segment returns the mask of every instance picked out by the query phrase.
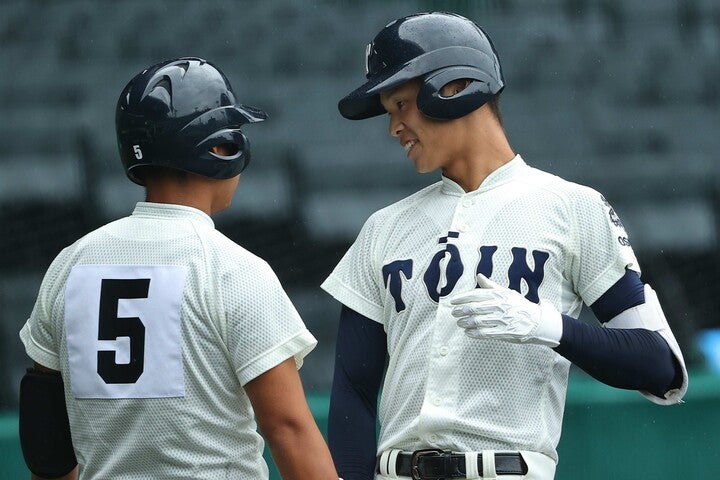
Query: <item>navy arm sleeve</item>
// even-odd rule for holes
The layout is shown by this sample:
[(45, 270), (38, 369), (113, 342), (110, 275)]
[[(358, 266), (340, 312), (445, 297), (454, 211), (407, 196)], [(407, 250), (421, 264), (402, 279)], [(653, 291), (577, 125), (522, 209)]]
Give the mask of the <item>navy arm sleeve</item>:
[(348, 308), (343, 305), (339, 326), (336, 347), (335, 367), (331, 395), (328, 423), (328, 444), (339, 475), (346, 480), (372, 480), (374, 475), (377, 445), (376, 430), (378, 397), (386, 364), (387, 352), (387, 339), (382, 325), (367, 318)]
[[(681, 383), (682, 373), (667, 343), (659, 333), (645, 329), (613, 329), (587, 324), (563, 314), (563, 332), (560, 344), (555, 350), (594, 378), (608, 385), (619, 388), (646, 391), (661, 397), (670, 389)], [(644, 303), (644, 287), (637, 272), (628, 269), (625, 275), (596, 301), (591, 307), (597, 318), (604, 323), (628, 308)]]

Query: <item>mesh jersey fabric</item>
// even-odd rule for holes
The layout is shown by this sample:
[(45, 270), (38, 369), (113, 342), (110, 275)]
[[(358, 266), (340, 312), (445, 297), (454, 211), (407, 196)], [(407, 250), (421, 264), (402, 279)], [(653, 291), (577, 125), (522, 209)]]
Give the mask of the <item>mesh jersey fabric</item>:
[[(305, 326), (270, 266), (217, 231), (209, 216), (191, 207), (139, 202), (131, 216), (113, 222), (87, 235), (62, 251), (47, 270), (32, 314), (20, 334), (30, 357), (42, 365), (61, 371), (65, 384), (65, 393), (73, 440), (80, 468), (80, 478), (153, 479), (193, 479), (268, 478), (268, 469), (262, 457), (264, 442), (256, 430), (253, 410), (242, 385), (294, 355), (298, 369), (303, 358), (318, 343)], [(179, 308), (183, 395), (163, 398), (73, 398), (73, 381), (68, 358), (75, 353), (68, 350), (65, 328), (66, 282), (74, 266), (109, 265), (115, 268), (136, 264), (147, 266), (182, 266), (187, 272)], [(151, 318), (143, 319), (147, 331), (153, 327)], [(86, 340), (92, 345), (97, 345), (96, 336)], [(100, 350), (107, 347), (91, 346)]]
[(380, 434), (377, 451), (398, 448), (410, 451), (432, 447), (458, 451), (505, 450), (527, 450), (542, 453), (557, 460), (556, 446), (559, 441), (570, 363), (548, 347), (467, 338), (451, 316), (450, 295), (476, 288), (475, 274), (480, 271), (497, 283), (518, 289), (529, 298), (534, 294), (552, 302), (561, 312), (577, 318), (583, 303), (592, 304), (630, 268), (640, 270), (621, 221), (600, 193), (529, 166), (519, 155), (487, 177), (478, 190), (467, 193), (448, 177), (370, 216), (356, 240), (321, 287), (340, 302), (385, 327), (390, 358), (379, 404)]

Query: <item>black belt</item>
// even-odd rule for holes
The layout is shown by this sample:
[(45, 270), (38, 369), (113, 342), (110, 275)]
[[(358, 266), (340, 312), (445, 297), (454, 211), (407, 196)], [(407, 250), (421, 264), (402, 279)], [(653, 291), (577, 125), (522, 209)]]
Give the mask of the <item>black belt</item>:
[[(412, 453), (399, 453), (396, 462), (396, 475), (410, 477), (415, 480), (439, 480), (455, 478), (466, 478), (466, 472), (465, 455), (461, 453), (453, 453), (435, 449), (417, 450)], [(495, 453), (495, 469), (497, 475), (526, 475), (528, 471), (527, 464), (519, 453)], [(482, 456), (479, 452), (477, 458), (479, 472), (483, 472)]]

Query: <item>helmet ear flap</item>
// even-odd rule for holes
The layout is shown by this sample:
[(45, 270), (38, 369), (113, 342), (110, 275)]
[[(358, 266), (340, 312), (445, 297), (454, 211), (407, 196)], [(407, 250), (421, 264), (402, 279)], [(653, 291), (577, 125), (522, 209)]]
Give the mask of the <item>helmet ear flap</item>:
[[(495, 94), (500, 92), (503, 87), (491, 76), (476, 68), (467, 66), (451, 66), (431, 72), (425, 76), (417, 98), (418, 109), (425, 115), (433, 119), (444, 120), (456, 119), (466, 115), (480, 107), (490, 100)], [(453, 81), (467, 78), (472, 82), (463, 90), (452, 96), (442, 96), (441, 91), (444, 86)]]
[[(213, 169), (206, 176), (217, 178), (231, 178), (242, 172), (246, 168), (250, 162), (251, 157), (250, 148), (250, 141), (240, 129), (236, 128), (227, 128), (214, 133), (199, 142), (194, 148), (194, 157), (198, 159), (188, 165), (192, 168), (200, 169), (202, 168), (207, 169), (211, 164)], [(234, 151), (229, 155), (222, 155), (212, 152), (213, 147), (224, 145), (232, 146)]]

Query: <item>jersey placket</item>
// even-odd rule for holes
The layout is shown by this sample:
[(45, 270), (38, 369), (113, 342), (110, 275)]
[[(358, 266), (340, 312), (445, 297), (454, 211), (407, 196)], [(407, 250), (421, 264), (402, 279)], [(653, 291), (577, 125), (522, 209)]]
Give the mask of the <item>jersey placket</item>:
[[(442, 446), (449, 439), (443, 438), (443, 433), (451, 429), (455, 418), (458, 414), (457, 402), (459, 391), (458, 365), (462, 361), (460, 349), (457, 348), (458, 338), (462, 333), (451, 313), (450, 294), (469, 288), (475, 284), (467, 278), (474, 278), (475, 263), (465, 261), (462, 275), (452, 292), (440, 296), (435, 316), (428, 362), (428, 373), (425, 394), (418, 424), (418, 432), (421, 442), (436, 446)], [(454, 210), (447, 237), (440, 238), (440, 243), (447, 243), (445, 258), (441, 263), (441, 280), (437, 288), (439, 292), (447, 283), (447, 267), (451, 256), (459, 254), (462, 259), (477, 259), (477, 248), (470, 239), (471, 221), (476, 194), (467, 194), (459, 197)]]

